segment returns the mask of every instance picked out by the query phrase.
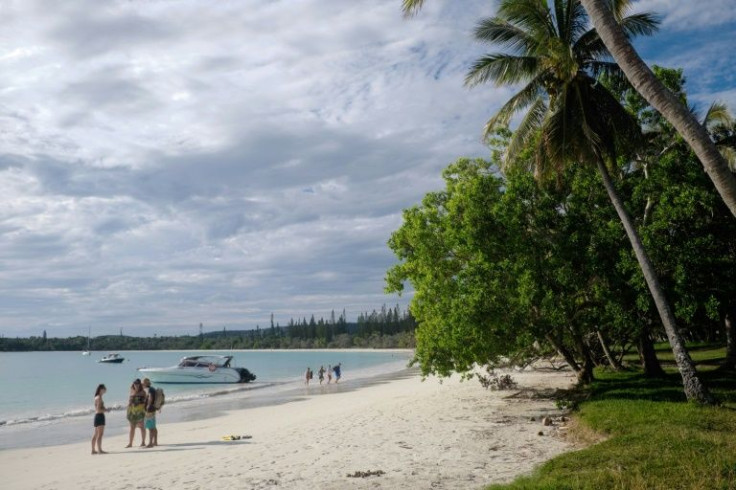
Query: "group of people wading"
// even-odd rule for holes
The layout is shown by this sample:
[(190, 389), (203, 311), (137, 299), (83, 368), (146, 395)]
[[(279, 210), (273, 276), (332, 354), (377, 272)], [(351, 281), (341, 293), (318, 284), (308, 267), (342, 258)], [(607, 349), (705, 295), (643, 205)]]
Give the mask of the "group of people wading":
[[(319, 384), (322, 385), (326, 374), (327, 380), (327, 384), (331, 384), (334, 375), (335, 383), (338, 383), (341, 377), (341, 362), (334, 366), (328, 365), (328, 367), (325, 371), (323, 364), (318, 371), (318, 376)], [(305, 374), (305, 384), (308, 385), (313, 377), (313, 372), (311, 367), (307, 367)]]

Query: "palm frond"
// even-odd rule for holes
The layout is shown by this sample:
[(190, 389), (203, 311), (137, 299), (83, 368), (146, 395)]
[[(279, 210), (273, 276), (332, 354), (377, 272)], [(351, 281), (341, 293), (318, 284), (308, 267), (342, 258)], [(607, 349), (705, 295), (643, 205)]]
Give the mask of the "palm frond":
[[(591, 60), (602, 59), (611, 59), (610, 52), (601, 39), (595, 29), (590, 29), (582, 34), (575, 42), (572, 50), (583, 58)], [(647, 13), (642, 13), (621, 19), (620, 24), (624, 32), (629, 38), (633, 38), (637, 36), (646, 36), (654, 34), (659, 28), (659, 21), (653, 14)]]
[(424, 0), (402, 0), (402, 10), (405, 16), (410, 16), (417, 13), (422, 7), (424, 3)]
[(539, 97), (543, 94), (543, 76), (539, 76), (533, 80), (508, 100), (487, 123), (484, 132), (485, 135), (489, 134), (500, 126), (507, 126), (511, 118), (515, 114), (527, 108)]
[(715, 125), (734, 125), (734, 119), (726, 105), (716, 101), (711, 104), (706, 113), (703, 119), (703, 123), (707, 128)]
[(483, 56), (472, 65), (465, 78), (465, 85), (470, 87), (492, 81), (497, 85), (502, 85), (507, 84), (511, 85), (531, 79), (538, 75), (540, 66), (539, 59), (533, 56), (517, 56), (500, 53)]
[(594, 61), (588, 63), (586, 67), (595, 79), (601, 74), (616, 80), (626, 79), (625, 75), (618, 64), (614, 62), (602, 61)]
[(519, 154), (527, 145), (532, 139), (543, 123), (548, 110), (547, 103), (543, 97), (538, 97), (529, 107), (526, 114), (514, 132), (507, 148), (505, 157), (502, 163), (504, 168), (503, 169), (507, 168), (509, 163), (513, 162)]
[(652, 35), (658, 31), (661, 20), (655, 14), (649, 13), (639, 13), (624, 18), (619, 22), (626, 35), (630, 38), (638, 36), (648, 36)]
[(559, 38), (564, 41), (567, 46), (572, 45), (587, 29), (587, 14), (579, 1), (555, 0), (554, 5), (555, 19), (557, 26), (557, 33)]
[(632, 4), (631, 0), (606, 0), (610, 9), (617, 21), (621, 21), (625, 16), (628, 11), (632, 8)]
[[(717, 147), (729, 166), (729, 168), (732, 172), (736, 172), (736, 148), (729, 146), (721, 146), (716, 144)], [(733, 142), (736, 143), (736, 141)]]
[(546, 0), (502, 0), (498, 10), (498, 17), (506, 19), (509, 22), (526, 31), (531, 35), (542, 37), (556, 37), (557, 31), (554, 20), (549, 11)]
[(483, 19), (479, 22), (474, 32), (474, 38), (482, 42), (498, 45), (514, 51), (525, 52), (533, 52), (538, 45), (535, 39), (525, 31), (501, 18), (495, 17)]
[(585, 84), (582, 89), (586, 92), (582, 95), (590, 102), (586, 107), (589, 113), (589, 119), (595, 118), (595, 123), (591, 124), (600, 136), (600, 151), (605, 153), (612, 158), (636, 149), (643, 143), (642, 131), (636, 119), (622, 106), (617, 98), (605, 87), (600, 84)]
[(590, 29), (582, 34), (575, 42), (572, 48), (574, 53), (580, 58), (584, 60), (593, 60), (605, 58), (608, 59), (612, 58), (608, 49), (603, 42), (595, 29)]

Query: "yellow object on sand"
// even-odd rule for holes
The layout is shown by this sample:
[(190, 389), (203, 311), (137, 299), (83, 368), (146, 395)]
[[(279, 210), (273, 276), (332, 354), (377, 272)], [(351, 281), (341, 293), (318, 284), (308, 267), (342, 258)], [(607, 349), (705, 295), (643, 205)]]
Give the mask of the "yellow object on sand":
[(222, 440), (227, 441), (231, 441), (243, 439), (249, 439), (253, 436), (247, 435), (241, 435), (243, 436), (237, 435), (228, 435), (222, 437)]

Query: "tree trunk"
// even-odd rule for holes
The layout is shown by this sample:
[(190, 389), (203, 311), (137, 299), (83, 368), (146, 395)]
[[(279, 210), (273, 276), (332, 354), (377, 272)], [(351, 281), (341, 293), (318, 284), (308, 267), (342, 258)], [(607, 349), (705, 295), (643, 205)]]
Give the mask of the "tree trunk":
[(724, 324), (726, 336), (726, 357), (724, 362), (721, 366), (722, 369), (732, 370), (736, 368), (736, 333), (734, 330), (736, 327), (736, 306), (730, 304), (724, 318)]
[(613, 15), (606, 0), (580, 0), (601, 39), (636, 91), (640, 94), (675, 127), (678, 132), (695, 152), (729, 210), (736, 216), (736, 179), (729, 169), (727, 163), (718, 150), (705, 129), (685, 105), (659, 81), (635, 50)]
[(652, 264), (646, 252), (631, 218), (624, 206), (623, 202), (618, 195), (605, 165), (600, 157), (597, 161), (597, 165), (607, 192), (624, 227), (658, 311), (674, 355), (675, 360), (683, 380), (684, 391), (687, 399), (706, 404), (715, 404), (715, 400), (697, 375), (694, 364), (685, 346), (684, 340), (677, 329), (675, 318)]
[(612, 354), (609, 347), (607, 342), (604, 337), (602, 333), (599, 329), (596, 329), (597, 336), (602, 349), (606, 357), (611, 368), (616, 371), (620, 371), (624, 368)]
[(555, 349), (563, 358), (575, 373), (579, 375), (581, 368), (570, 351), (560, 342), (550, 334), (547, 334), (545, 337)]
[(590, 384), (594, 379), (593, 371), (594, 363), (588, 346), (585, 342), (582, 337), (578, 335), (574, 335), (574, 340), (581, 358), (583, 362), (582, 363), (581, 369), (577, 374), (579, 383), (583, 385)]
[(665, 373), (656, 355), (653, 343), (649, 334), (649, 329), (647, 328), (641, 332), (638, 340), (637, 347), (641, 363), (645, 376), (651, 378), (660, 377), (665, 377)]

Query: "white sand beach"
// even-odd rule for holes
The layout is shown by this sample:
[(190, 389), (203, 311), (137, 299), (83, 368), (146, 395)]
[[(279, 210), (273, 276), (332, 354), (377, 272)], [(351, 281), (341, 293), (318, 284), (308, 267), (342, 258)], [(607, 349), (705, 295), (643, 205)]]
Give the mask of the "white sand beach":
[[(0, 470), (4, 489), (240, 489), (466, 489), (481, 488), (490, 483), (508, 481), (572, 447), (554, 434), (554, 429), (542, 425), (540, 416), (557, 413), (552, 401), (510, 396), (519, 390), (495, 392), (486, 390), (475, 380), (462, 382), (454, 378), (440, 382), (433, 377), (423, 382), (417, 375), (346, 392), (321, 395), (319, 386), (310, 387), (311, 395), (297, 401), (275, 406), (239, 410), (202, 421), (166, 423), (165, 407), (159, 418), (159, 447), (151, 449), (125, 448), (128, 433), (106, 433), (102, 447), (108, 455), (91, 455), (89, 443), (0, 451)], [(568, 372), (527, 371), (513, 374), (520, 388), (548, 389), (568, 387), (574, 379)], [(221, 437), (228, 434), (253, 436), (239, 441), (223, 441)], [(358, 472), (380, 473), (365, 477), (348, 477)]]

